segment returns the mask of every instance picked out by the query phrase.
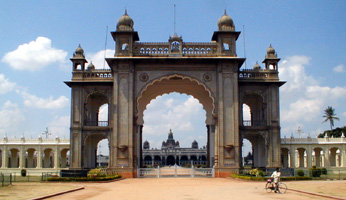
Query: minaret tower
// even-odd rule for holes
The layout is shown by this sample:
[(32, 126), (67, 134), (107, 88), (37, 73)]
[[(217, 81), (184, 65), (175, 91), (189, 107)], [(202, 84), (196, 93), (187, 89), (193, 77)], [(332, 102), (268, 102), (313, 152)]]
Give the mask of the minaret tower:
[(133, 56), (133, 44), (135, 41), (139, 41), (139, 39), (138, 32), (134, 31), (134, 23), (131, 17), (127, 15), (127, 11), (125, 8), (125, 14), (121, 17), (119, 19), (116, 27), (116, 31), (115, 32), (111, 32), (113, 38), (115, 42), (115, 52), (116, 50), (115, 56)]

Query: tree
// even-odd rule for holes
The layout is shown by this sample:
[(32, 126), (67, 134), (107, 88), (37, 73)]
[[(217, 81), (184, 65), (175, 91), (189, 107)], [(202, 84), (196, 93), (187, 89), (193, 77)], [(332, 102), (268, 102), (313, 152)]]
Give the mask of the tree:
[(338, 120), (339, 122), (339, 118), (337, 116), (336, 118), (335, 110), (336, 109), (334, 109), (330, 106), (329, 106), (324, 110), (324, 114), (323, 116), (325, 119), (322, 123), (329, 121), (330, 123), (331, 131), (332, 129), (332, 128), (334, 125), (334, 120)]

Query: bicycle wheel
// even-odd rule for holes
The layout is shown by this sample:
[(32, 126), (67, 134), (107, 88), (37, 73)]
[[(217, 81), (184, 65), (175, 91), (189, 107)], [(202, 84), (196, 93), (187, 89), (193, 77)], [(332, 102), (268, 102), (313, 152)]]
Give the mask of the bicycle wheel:
[(268, 193), (272, 192), (273, 184), (271, 183), (267, 183), (265, 187), (267, 193)]
[(281, 194), (287, 193), (286, 192), (287, 188), (286, 184), (282, 183), (281, 184), (280, 182), (279, 187), (278, 189)]

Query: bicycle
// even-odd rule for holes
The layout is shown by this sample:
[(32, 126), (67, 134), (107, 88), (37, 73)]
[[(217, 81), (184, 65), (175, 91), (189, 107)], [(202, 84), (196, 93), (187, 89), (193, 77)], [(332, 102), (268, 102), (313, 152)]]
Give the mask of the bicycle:
[(266, 184), (265, 187), (266, 191), (269, 193), (271, 193), (273, 191), (277, 191), (277, 192), (282, 194), (286, 193), (287, 189), (287, 188), (286, 184), (279, 182), (277, 183), (278, 187), (277, 190), (275, 184), (272, 180), (273, 179), (268, 179)]

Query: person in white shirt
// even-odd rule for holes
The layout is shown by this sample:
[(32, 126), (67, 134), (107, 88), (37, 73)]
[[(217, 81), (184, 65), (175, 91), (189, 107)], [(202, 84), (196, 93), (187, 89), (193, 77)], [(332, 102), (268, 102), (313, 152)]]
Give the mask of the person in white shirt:
[(278, 190), (278, 185), (281, 174), (281, 171), (280, 173), (279, 168), (276, 168), (276, 172), (275, 170), (271, 176), (274, 180), (275, 185), (276, 189), (275, 192), (279, 191)]

